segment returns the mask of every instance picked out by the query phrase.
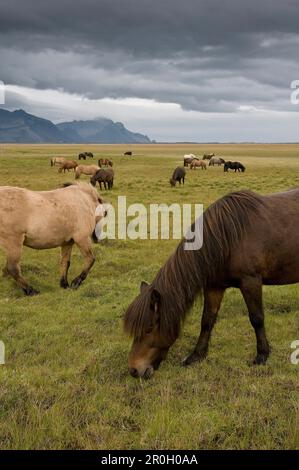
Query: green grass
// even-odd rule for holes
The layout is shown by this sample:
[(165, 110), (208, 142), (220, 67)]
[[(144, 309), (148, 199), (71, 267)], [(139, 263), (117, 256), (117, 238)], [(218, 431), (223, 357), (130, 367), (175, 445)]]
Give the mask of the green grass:
[[(127, 357), (131, 341), (122, 333), (122, 316), (126, 307), (137, 293), (141, 280), (150, 280), (176, 246), (177, 241), (136, 241), (110, 240), (94, 246), (97, 261), (86, 281), (78, 291), (64, 291), (59, 288), (59, 250), (35, 251), (25, 248), (22, 261), (24, 275), (42, 294), (33, 298), (25, 298), (11, 279), (0, 279), (0, 338), (6, 345), (6, 364), (0, 367), (0, 448), (5, 449), (100, 449), (137, 448), (166, 449), (270, 449), (299, 448), (299, 366), (290, 365), (291, 342), (299, 338), (298, 319), (298, 286), (266, 287), (264, 291), (267, 333), (273, 348), (267, 366), (251, 367), (255, 352), (255, 338), (239, 290), (229, 290), (226, 294), (212, 338), (209, 357), (205, 362), (186, 368), (180, 366), (181, 361), (193, 347), (198, 335), (202, 301), (197, 300), (181, 336), (170, 351), (167, 360), (151, 380), (146, 382), (132, 379), (127, 372)], [(299, 145), (165, 145), (133, 146), (134, 157), (122, 157), (125, 146), (103, 146), (88, 146), (97, 156), (112, 157), (116, 174), (114, 190), (103, 193), (105, 200), (115, 204), (119, 195), (126, 195), (129, 203), (202, 203), (206, 206), (229, 191), (246, 187), (265, 194), (299, 185)], [(38, 190), (50, 189), (73, 178), (73, 173), (62, 175), (49, 165), (49, 157), (61, 155), (73, 158), (84, 149), (79, 146), (1, 145), (0, 150), (0, 184), (21, 186)], [(168, 181), (174, 167), (181, 163), (183, 153), (201, 154), (211, 150), (227, 159), (243, 161), (247, 168), (245, 174), (223, 173), (223, 167), (188, 172), (184, 187), (171, 188)], [(71, 267), (71, 279), (81, 270), (82, 258), (75, 249)], [(0, 265), (5, 263), (1, 252)]]

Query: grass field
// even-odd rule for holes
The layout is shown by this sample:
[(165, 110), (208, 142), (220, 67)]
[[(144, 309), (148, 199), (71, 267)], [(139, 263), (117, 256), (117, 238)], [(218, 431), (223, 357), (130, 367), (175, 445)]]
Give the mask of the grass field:
[[(59, 250), (35, 251), (25, 248), (23, 255), (23, 273), (32, 285), (40, 290), (40, 296), (26, 298), (10, 279), (0, 279), (0, 338), (6, 345), (6, 365), (0, 365), (0, 449), (33, 449), (138, 449), (270, 449), (299, 448), (299, 366), (290, 364), (291, 342), (299, 337), (298, 285), (264, 288), (267, 333), (273, 348), (267, 366), (251, 367), (255, 352), (255, 338), (239, 291), (231, 289), (226, 294), (213, 335), (208, 360), (185, 369), (179, 364), (192, 348), (197, 338), (201, 313), (201, 301), (197, 300), (179, 339), (169, 353), (167, 360), (150, 381), (135, 380), (128, 375), (127, 362), (130, 340), (122, 333), (122, 317), (124, 310), (137, 293), (141, 280), (150, 281), (177, 244), (175, 240), (110, 240), (94, 246), (97, 261), (88, 278), (78, 291), (59, 289)], [(127, 146), (114, 146), (4, 145), (0, 147), (0, 184), (21, 186), (38, 190), (52, 189), (73, 178), (73, 174), (60, 175), (49, 164), (50, 156), (74, 157), (82, 150), (92, 150), (96, 156), (110, 156), (114, 161), (116, 176), (113, 190), (102, 195), (114, 205), (119, 195), (126, 195), (128, 203), (203, 203), (206, 207), (214, 200), (232, 190), (247, 188), (263, 193), (283, 190), (299, 185), (299, 145), (158, 145), (130, 146), (136, 157), (120, 156)], [(180, 164), (184, 153), (200, 154), (211, 151), (228, 159), (239, 160), (247, 166), (245, 174), (223, 173), (223, 168), (210, 168), (206, 171), (188, 171), (185, 186), (171, 188), (168, 181), (174, 167)], [(71, 267), (71, 278), (81, 270), (82, 258), (75, 249)], [(5, 263), (1, 252), (0, 265)]]

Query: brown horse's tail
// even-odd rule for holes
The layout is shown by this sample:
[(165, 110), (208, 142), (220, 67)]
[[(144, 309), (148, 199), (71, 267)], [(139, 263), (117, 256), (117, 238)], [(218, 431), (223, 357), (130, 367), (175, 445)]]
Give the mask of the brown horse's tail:
[(53, 159), (50, 160), (50, 161), (51, 168), (54, 164), (53, 161)]

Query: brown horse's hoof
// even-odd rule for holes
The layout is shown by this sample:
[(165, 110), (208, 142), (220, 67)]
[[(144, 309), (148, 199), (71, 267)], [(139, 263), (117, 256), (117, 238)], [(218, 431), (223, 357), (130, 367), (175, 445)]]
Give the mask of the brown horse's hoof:
[(191, 364), (195, 362), (199, 362), (205, 359), (207, 353), (203, 353), (199, 354), (195, 352), (193, 352), (182, 361), (182, 365), (185, 366), (191, 365)]
[(60, 287), (64, 289), (65, 289), (69, 288), (69, 284), (67, 280), (63, 279), (61, 279), (60, 282)]
[(78, 277), (74, 279), (71, 283), (71, 288), (74, 289), (78, 289), (82, 282), (82, 280), (80, 276), (78, 276)]
[(254, 360), (253, 363), (253, 365), (265, 365), (266, 362), (268, 358), (269, 354), (258, 354)]
[(23, 289), (24, 292), (26, 296), (34, 296), (39, 294), (40, 292), (32, 287), (31, 286), (27, 286), (27, 287)]

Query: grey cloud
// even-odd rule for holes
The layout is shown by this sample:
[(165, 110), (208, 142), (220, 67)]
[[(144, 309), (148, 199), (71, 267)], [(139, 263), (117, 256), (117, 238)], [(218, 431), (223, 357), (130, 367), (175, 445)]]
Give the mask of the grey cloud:
[(35, 88), (61, 88), (71, 93), (77, 93), (95, 99), (106, 97), (120, 98), (135, 97), (178, 103), (185, 109), (213, 112), (233, 112), (241, 105), (250, 105), (262, 108), (293, 111), (289, 99), (289, 83), (299, 77), (299, 68), (297, 64), (299, 12), (296, 1), (264, 0), (245, 2), (238, 0), (154, 0), (53, 0), (49, 2), (39, 2), (35, 0), (2, 0), (0, 7), (0, 47), (1, 78), (4, 82)]

